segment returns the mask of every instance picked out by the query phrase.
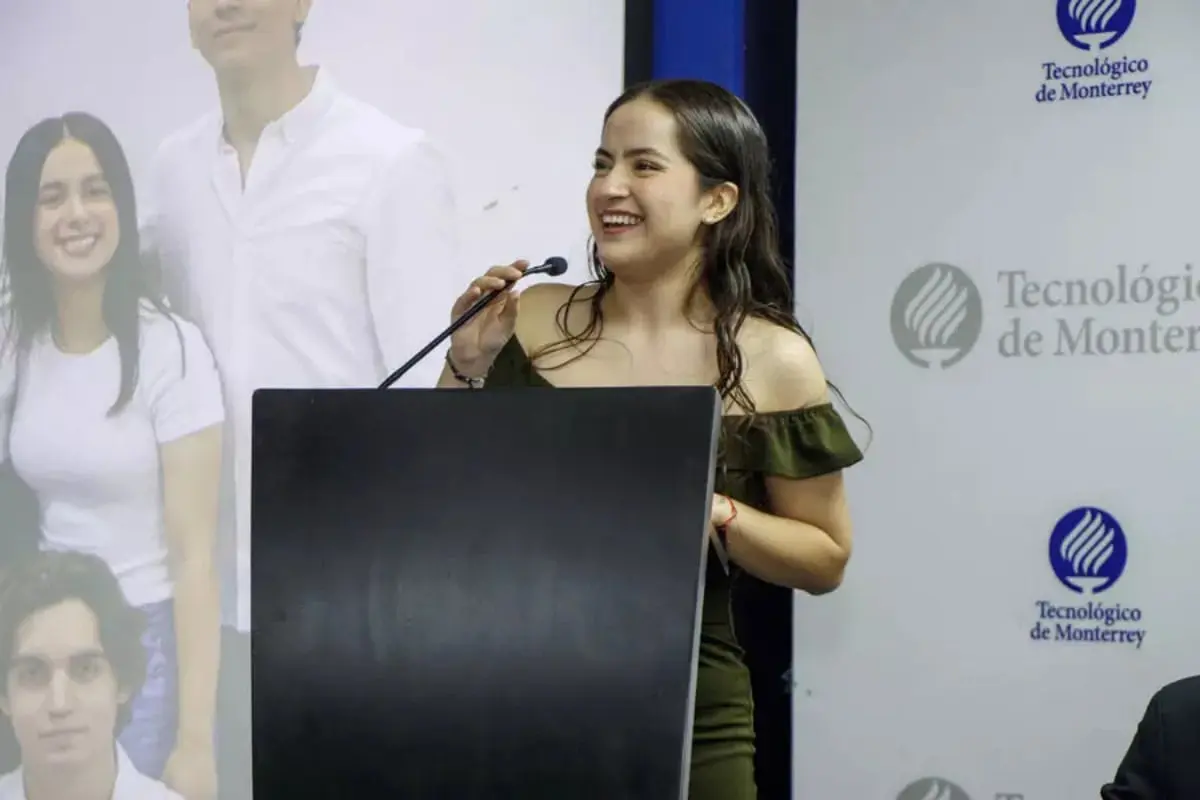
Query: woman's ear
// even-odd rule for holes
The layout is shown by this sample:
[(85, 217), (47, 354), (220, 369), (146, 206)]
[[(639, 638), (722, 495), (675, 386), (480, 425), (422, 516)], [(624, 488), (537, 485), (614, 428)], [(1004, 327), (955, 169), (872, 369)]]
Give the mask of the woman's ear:
[(739, 189), (734, 183), (725, 182), (711, 189), (706, 192), (706, 208), (701, 218), (704, 225), (715, 225), (733, 212), (739, 200)]

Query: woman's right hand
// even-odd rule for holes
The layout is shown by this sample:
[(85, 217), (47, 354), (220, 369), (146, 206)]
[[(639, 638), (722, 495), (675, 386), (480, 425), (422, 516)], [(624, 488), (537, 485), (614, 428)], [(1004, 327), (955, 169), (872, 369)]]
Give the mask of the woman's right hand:
[(486, 293), (508, 287), (469, 322), (462, 326), (452, 335), (449, 355), (456, 368), (466, 376), (481, 377), (487, 373), (499, 352), (514, 334), (519, 310), (519, 295), (512, 289), (529, 265), (529, 261), (519, 260), (508, 265), (494, 267), (473, 281), (469, 287), (456, 301), (451, 312), (451, 320), (457, 319)]

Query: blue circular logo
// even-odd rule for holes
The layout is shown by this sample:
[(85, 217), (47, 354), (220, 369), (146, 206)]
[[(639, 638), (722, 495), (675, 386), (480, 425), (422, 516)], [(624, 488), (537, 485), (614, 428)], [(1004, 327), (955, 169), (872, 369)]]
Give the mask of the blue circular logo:
[(1099, 51), (1112, 46), (1125, 35), (1132, 23), (1136, 9), (1136, 0), (1057, 0), (1057, 20), (1062, 35), (1073, 46), (1086, 51)]
[(1108, 511), (1088, 506), (1071, 510), (1059, 519), (1052, 531), (1049, 542), (1049, 557), (1051, 566), (1059, 581), (1071, 591), (1082, 594), (1098, 594), (1112, 587), (1125, 571), (1128, 553), (1126, 536), (1119, 522)]

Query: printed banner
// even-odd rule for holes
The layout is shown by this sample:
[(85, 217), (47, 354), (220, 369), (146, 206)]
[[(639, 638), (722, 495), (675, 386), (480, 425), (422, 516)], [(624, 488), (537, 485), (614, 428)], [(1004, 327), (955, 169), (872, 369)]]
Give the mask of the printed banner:
[[(448, 324), (453, 304), (474, 278), (496, 263), (564, 256), (572, 266), (564, 280), (584, 280), (588, 229), (583, 199), (604, 110), (622, 89), (624, 5), (620, 0), (578, 4), (547, 0), (411, 2), (39, 0), (5, 3), (0, 30), (0, 148), (4, 161), (4, 258), (0, 270), (0, 658), (8, 681), (0, 705), (0, 797), (20, 797), (26, 784), (51, 797), (77, 793), (79, 775), (100, 776), (118, 788), (85, 787), (109, 797), (206, 797), (247, 800), (252, 794), (251, 589), (252, 396), (258, 388), (372, 388), (416, 354)], [(444, 367), (445, 343), (404, 376), (398, 387), (433, 387)]]
[(1200, 645), (1191, 616), (1200, 596), (1192, 571), (1200, 552), (1190, 524), (1198, 462), (1195, 375), (1200, 359), (1200, 233), (1194, 219), (1200, 59), (1188, 35), (1200, 22), (1189, 3), (1122, 0), (938, 0), (894, 5), (855, 0), (807, 0), (799, 5), (797, 298), (831, 378), (874, 428), (865, 463), (848, 475), (857, 546), (844, 587), (827, 598), (799, 598), (796, 627), (795, 791), (797, 797), (878, 800), (1049, 800), (1096, 797), (1124, 754), (1148, 700), (1159, 686), (1200, 669)]

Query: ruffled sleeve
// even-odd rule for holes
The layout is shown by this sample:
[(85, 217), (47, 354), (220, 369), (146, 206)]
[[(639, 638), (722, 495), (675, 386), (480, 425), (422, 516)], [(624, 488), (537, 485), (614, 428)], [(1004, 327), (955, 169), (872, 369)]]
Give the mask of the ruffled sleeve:
[(723, 446), (726, 469), (794, 479), (817, 477), (850, 467), (863, 459), (863, 454), (851, 435), (843, 419), (831, 403), (790, 411), (761, 413), (748, 418), (727, 418)]

